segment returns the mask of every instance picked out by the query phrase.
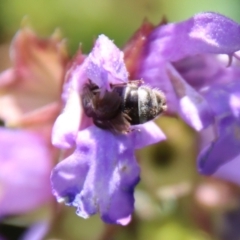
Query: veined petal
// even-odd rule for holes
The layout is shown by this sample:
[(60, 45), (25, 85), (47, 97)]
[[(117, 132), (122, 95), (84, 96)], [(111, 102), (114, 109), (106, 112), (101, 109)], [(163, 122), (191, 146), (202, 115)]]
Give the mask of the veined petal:
[(187, 56), (194, 55), (201, 53), (213, 53), (217, 54), (219, 53), (232, 54), (240, 49), (240, 28), (239, 24), (220, 14), (211, 12), (206, 12), (197, 14), (193, 17), (185, 21), (178, 23), (174, 23), (161, 26), (155, 29), (149, 38), (149, 49), (153, 55), (159, 55), (169, 61), (177, 61)]
[(88, 65), (86, 70), (88, 78), (102, 89), (110, 90), (110, 84), (114, 84), (125, 83), (128, 81), (128, 73), (124, 63), (123, 54), (116, 46), (113, 42), (104, 35), (100, 35), (96, 41), (94, 47), (92, 51), (88, 57)]
[[(195, 89), (199, 91), (200, 90), (205, 87), (216, 82), (223, 82), (226, 78), (228, 81), (232, 78), (228, 75), (230, 75), (232, 71), (232, 67), (227, 67), (228, 62), (230, 57), (226, 55), (220, 55), (222, 56), (211, 54), (199, 54), (193, 56), (187, 57), (176, 62), (175, 61), (173, 65), (179, 73), (185, 80), (189, 84)], [(220, 57), (225, 57), (223, 61)]]
[(215, 128), (217, 131), (217, 135), (216, 139), (208, 144), (200, 153), (198, 157), (198, 168), (201, 174), (212, 175), (219, 177), (238, 183), (240, 182), (240, 179), (237, 174), (234, 168), (239, 163), (240, 149), (240, 125), (239, 116), (240, 89), (240, 85), (238, 81), (233, 81), (223, 84), (214, 84), (205, 91), (205, 97), (209, 103), (214, 112), (216, 120)]
[[(215, 13), (208, 12), (198, 14), (188, 20), (178, 23), (167, 24), (156, 27), (149, 36), (142, 55), (142, 61), (137, 76), (153, 86), (162, 90), (166, 95), (169, 113), (173, 113), (177, 112), (178, 104), (178, 100), (172, 85), (167, 74), (167, 64), (170, 62), (178, 61), (190, 56), (196, 57), (197, 54), (217, 53), (230, 55), (239, 50), (240, 48), (240, 25), (222, 15)], [(205, 65), (203, 68), (202, 64), (206, 64), (206, 58), (196, 62), (197, 68), (193, 73), (191, 70), (192, 66), (188, 63), (186, 72), (194, 75), (194, 81), (190, 83), (193, 88), (205, 86), (203, 84), (209, 84), (208, 79), (211, 82), (219, 80), (225, 81), (231, 76), (237, 72), (227, 69), (216, 59), (212, 57), (211, 62), (214, 68), (210, 70)], [(182, 105), (189, 105), (188, 101), (189, 99), (184, 98), (182, 102), (179, 103)], [(196, 105), (192, 107), (192, 112), (197, 112)], [(201, 123), (197, 126), (193, 126), (197, 129), (201, 129)], [(192, 80), (187, 76), (186, 81)], [(199, 66), (201, 67), (201, 71), (199, 71)], [(206, 75), (206, 70), (208, 70), (207, 76)]]
[(198, 168), (199, 172), (203, 174), (210, 175), (214, 174), (222, 165), (226, 164), (236, 158), (240, 155), (240, 121), (230, 116), (228, 116), (220, 120), (218, 128), (219, 128), (219, 137), (203, 149), (198, 157)]
[(51, 176), (51, 180), (53, 191), (53, 193), (57, 199), (58, 203), (64, 201), (68, 205), (73, 205), (73, 202), (77, 194), (81, 191), (88, 171), (90, 166), (91, 161), (88, 160), (89, 154), (87, 155), (88, 151), (82, 146), (78, 152), (80, 156), (75, 153), (59, 163), (57, 165), (53, 170)]
[(179, 99), (179, 106), (178, 113), (183, 119), (188, 124), (196, 130), (199, 131), (205, 128), (214, 122), (214, 115), (212, 110), (207, 102), (204, 97), (190, 86), (180, 75), (169, 63), (169, 76), (175, 91)]
[(239, 81), (231, 80), (231, 81), (224, 84), (213, 84), (202, 92), (214, 112), (214, 113), (217, 118), (221, 118), (223, 116), (231, 114), (237, 119), (240, 115), (240, 83)]
[(99, 212), (103, 220), (108, 223), (115, 223), (126, 224), (133, 210), (134, 199), (133, 196), (133, 190), (139, 179), (139, 167), (134, 156), (134, 144), (131, 138), (125, 135), (115, 135), (110, 132), (92, 126), (79, 132), (77, 140), (77, 147), (73, 155), (59, 163), (53, 171), (51, 179), (54, 194), (60, 199), (66, 199), (67, 204), (77, 207), (77, 214), (82, 217), (86, 218), (98, 212)]

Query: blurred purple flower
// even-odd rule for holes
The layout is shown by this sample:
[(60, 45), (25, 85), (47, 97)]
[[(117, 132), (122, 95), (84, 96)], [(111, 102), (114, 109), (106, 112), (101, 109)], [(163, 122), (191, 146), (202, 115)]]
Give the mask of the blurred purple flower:
[(50, 191), (50, 187), (48, 178), (52, 166), (51, 157), (51, 153), (47, 145), (46, 141), (37, 134), (29, 131), (21, 130), (12, 130), (0, 127), (0, 143), (1, 141), (0, 156), (0, 217), (7, 215), (20, 214), (30, 211), (41, 205), (49, 200), (51, 196)]
[[(76, 59), (77, 63), (69, 70), (73, 72), (67, 74), (63, 95), (63, 99), (66, 103), (64, 110), (55, 123), (53, 131), (53, 143), (62, 148), (67, 148), (76, 145), (74, 153), (57, 165), (52, 172), (51, 180), (54, 194), (59, 202), (64, 201), (67, 205), (76, 207), (78, 216), (85, 218), (97, 213), (100, 213), (102, 220), (108, 223), (112, 223), (125, 225), (130, 221), (134, 203), (133, 191), (135, 186), (139, 180), (139, 174), (140, 170), (134, 155), (134, 150), (165, 139), (165, 137), (161, 130), (153, 122), (149, 122), (138, 127), (139, 130), (134, 131), (126, 135), (114, 134), (107, 130), (100, 129), (92, 124), (83, 111), (80, 102), (80, 95), (82, 87), (89, 79), (98, 86), (103, 91), (112, 89), (110, 84), (127, 83), (128, 79), (128, 73), (124, 63), (123, 54), (106, 36), (100, 35), (96, 41), (92, 52), (86, 57), (79, 55)], [(86, 120), (88, 127), (81, 125)]]
[(44, 237), (49, 230), (50, 227), (50, 223), (46, 221), (42, 221), (44, 222), (39, 222), (35, 223), (31, 226), (29, 228), (24, 234), (21, 238), (21, 240), (40, 240), (44, 239)]
[(214, 84), (208, 89), (203, 92), (208, 102), (210, 102), (213, 110), (215, 114), (214, 135), (214, 140), (211, 142), (205, 140), (206, 145), (203, 149), (198, 157), (198, 168), (201, 173), (209, 175), (212, 174), (218, 177), (235, 182), (240, 184), (240, 179), (238, 171), (238, 167), (240, 163), (240, 83), (237, 78), (236, 81), (229, 82), (220, 84)]
[(56, 151), (50, 143), (51, 128), (60, 108), (60, 91), (63, 75), (67, 61), (67, 55), (62, 41), (56, 33), (49, 38), (43, 39), (38, 36), (29, 28), (25, 27), (18, 31), (12, 42), (10, 50), (10, 55), (13, 66), (0, 74), (0, 124), (5, 122), (5, 127), (0, 127), (0, 218), (7, 217), (13, 215), (24, 214), (33, 211), (49, 202), (52, 198), (49, 176), (55, 158)]
[(201, 134), (207, 128), (211, 128), (215, 130), (212, 140), (207, 135), (208, 141), (205, 147), (200, 153), (198, 160), (199, 171), (203, 174), (213, 174), (240, 183), (240, 178), (237, 172), (238, 166), (240, 162), (240, 142), (239, 134), (240, 124), (239, 120), (240, 92), (239, 81), (240, 66), (236, 52), (240, 49), (240, 25), (228, 18), (219, 14), (210, 12), (198, 14), (188, 20), (178, 23), (173, 23), (159, 26), (155, 28), (149, 36), (143, 52), (141, 66), (138, 76), (143, 78), (146, 81), (155, 84), (165, 92), (168, 104), (168, 114), (179, 114), (184, 121)]

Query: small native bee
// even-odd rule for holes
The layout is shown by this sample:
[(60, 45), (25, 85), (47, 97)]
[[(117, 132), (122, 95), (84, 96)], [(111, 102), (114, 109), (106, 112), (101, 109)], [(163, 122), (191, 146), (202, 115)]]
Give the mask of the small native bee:
[(87, 116), (92, 118), (95, 125), (103, 129), (108, 129), (113, 132), (122, 134), (130, 132), (131, 125), (142, 124), (153, 119), (166, 110), (167, 109), (165, 95), (160, 91), (145, 85), (141, 85), (142, 80), (133, 80), (123, 84), (112, 85), (112, 90), (102, 93), (98, 86), (90, 82), (83, 87), (82, 98), (82, 102), (84, 110)]

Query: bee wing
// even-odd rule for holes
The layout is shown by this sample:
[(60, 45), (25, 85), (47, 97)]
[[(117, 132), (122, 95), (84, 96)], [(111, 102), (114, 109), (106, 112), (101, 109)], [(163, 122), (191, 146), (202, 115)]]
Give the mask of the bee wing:
[(130, 123), (131, 119), (126, 113), (122, 112), (118, 114), (117, 117), (111, 120), (110, 123), (114, 132), (118, 133), (125, 134), (129, 133), (131, 130), (131, 125)]
[(119, 112), (117, 116), (114, 118), (110, 120), (106, 121), (102, 120), (104, 121), (94, 119), (94, 124), (99, 127), (103, 129), (107, 129), (114, 133), (121, 134), (126, 134), (130, 132), (131, 130), (131, 125), (129, 121), (131, 120), (128, 115), (122, 112)]

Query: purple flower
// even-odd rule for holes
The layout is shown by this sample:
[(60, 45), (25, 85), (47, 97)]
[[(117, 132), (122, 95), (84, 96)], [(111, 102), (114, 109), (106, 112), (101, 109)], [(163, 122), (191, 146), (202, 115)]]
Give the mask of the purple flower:
[(47, 202), (51, 197), (50, 190), (50, 186), (48, 178), (52, 166), (51, 159), (51, 154), (45, 139), (41, 137), (37, 134), (26, 130), (12, 130), (0, 127), (0, 166), (1, 164), (0, 173), (0, 218), (6, 215), (21, 214), (34, 209)]
[(124, 63), (123, 54), (106, 36), (100, 35), (96, 41), (93, 50), (87, 57), (83, 56), (79, 53), (73, 65), (67, 74), (63, 94), (63, 100), (65, 103), (65, 107), (62, 113), (56, 120), (53, 131), (53, 143), (62, 148), (75, 147), (75, 152), (57, 165), (52, 172), (51, 177), (53, 192), (59, 202), (64, 201), (67, 205), (76, 207), (78, 216), (86, 218), (94, 214), (99, 213), (103, 221), (107, 223), (112, 223), (126, 225), (130, 220), (134, 205), (133, 190), (139, 180), (139, 174), (140, 170), (134, 155), (135, 150), (165, 139), (165, 137), (161, 130), (152, 122), (138, 126), (137, 129), (128, 134), (115, 134), (110, 131), (101, 129), (93, 125), (91, 120), (87, 118), (80, 103), (80, 96), (83, 86), (89, 79), (100, 88), (100, 91), (111, 90), (111, 84), (128, 83), (128, 73)]
[(54, 127), (52, 141), (54, 145), (64, 148), (69, 148), (74, 146), (76, 137), (79, 129), (84, 128), (85, 124), (82, 127), (82, 122), (87, 121), (80, 102), (80, 93), (84, 85), (89, 79), (98, 86), (102, 91), (110, 89), (110, 84), (126, 83), (128, 80), (128, 75), (123, 58), (123, 53), (115, 46), (113, 42), (103, 35), (100, 35), (96, 42), (92, 52), (86, 58), (79, 52), (72, 67), (69, 70), (66, 76), (66, 81), (62, 95), (63, 101), (66, 103), (63, 111), (56, 121)]
[[(73, 154), (58, 164), (52, 173), (53, 192), (59, 201), (65, 201), (66, 204), (77, 208), (77, 214), (82, 217), (86, 218), (98, 212), (100, 213), (102, 220), (108, 223), (119, 223), (124, 225), (128, 223), (130, 219), (134, 204), (133, 191), (135, 186), (139, 180), (139, 168), (134, 155), (134, 150), (153, 143), (160, 140), (161, 134), (159, 129), (152, 121), (144, 125), (139, 127), (139, 131), (135, 131), (127, 135), (115, 135), (108, 131), (92, 126), (79, 132), (76, 141), (77, 146)], [(151, 133), (155, 133), (155, 136)]]
[(219, 177), (238, 183), (240, 182), (239, 174), (237, 170), (240, 162), (240, 81), (233, 81), (232, 82), (221, 84), (214, 84), (205, 92), (205, 96), (208, 101), (212, 103), (211, 106), (215, 114), (215, 123), (213, 126), (215, 131), (214, 134), (214, 140), (211, 142), (205, 140), (206, 145), (203, 149), (198, 157), (198, 168), (200, 173), (207, 174), (212, 174)]
[(60, 110), (60, 86), (67, 61), (67, 57), (64, 45), (59, 36), (55, 34), (48, 38), (42, 39), (29, 28), (25, 27), (18, 31), (11, 44), (10, 53), (13, 66), (0, 74), (0, 125), (5, 124), (6, 128), (0, 126), (0, 218), (10, 215), (24, 214), (37, 208), (49, 202), (52, 198), (49, 176), (57, 151), (50, 143), (50, 136), (53, 123)]
[[(130, 75), (132, 79), (143, 79), (145, 83), (162, 90), (166, 95), (169, 115), (177, 114), (188, 124), (202, 135), (205, 130), (213, 127), (216, 131), (212, 139), (208, 138), (198, 157), (198, 163), (200, 174), (214, 174), (240, 183), (239, 177), (231, 173), (237, 170), (228, 164), (238, 164), (239, 146), (239, 90), (237, 81), (239, 77), (239, 63), (233, 57), (237, 57), (236, 51), (240, 50), (240, 26), (233, 21), (219, 14), (209, 12), (198, 14), (184, 22), (167, 24), (163, 22), (154, 29), (151, 24), (145, 23), (126, 46), (124, 50), (125, 55), (106, 37), (102, 35), (98, 38), (92, 51), (88, 56), (84, 56), (79, 53), (77, 59), (67, 75), (62, 96), (65, 106), (64, 110), (55, 122), (52, 139), (54, 144), (61, 148), (77, 147), (74, 153), (57, 165), (52, 174), (52, 181), (53, 191), (58, 200), (77, 208), (77, 214), (86, 217), (99, 212), (104, 222), (126, 224), (133, 209), (133, 189), (139, 178), (139, 170), (133, 154), (135, 149), (164, 139), (164, 135), (152, 122), (142, 125), (140, 132), (133, 132), (127, 135), (114, 135), (108, 131), (102, 130), (92, 125), (92, 121), (87, 118), (80, 104), (80, 95), (83, 86), (89, 79), (99, 87), (101, 91), (111, 90), (111, 84), (126, 83)], [(124, 59), (128, 68), (129, 74), (124, 63)]]
[(240, 74), (239, 61), (233, 58), (237, 56), (237, 51), (240, 50), (240, 25), (228, 18), (216, 13), (209, 12), (198, 14), (188, 20), (178, 23), (173, 23), (159, 26), (150, 34), (143, 52), (141, 66), (138, 76), (143, 78), (146, 81), (156, 85), (165, 92), (168, 104), (168, 110), (169, 114), (179, 114), (183, 120), (201, 134), (208, 128), (214, 129), (214, 134), (211, 139), (208, 133), (207, 141), (198, 158), (198, 168), (201, 174), (213, 174), (240, 183), (239, 175), (236, 171), (239, 160), (240, 149), (239, 132), (240, 123), (239, 120), (239, 108), (240, 104), (239, 93), (239, 82)]

